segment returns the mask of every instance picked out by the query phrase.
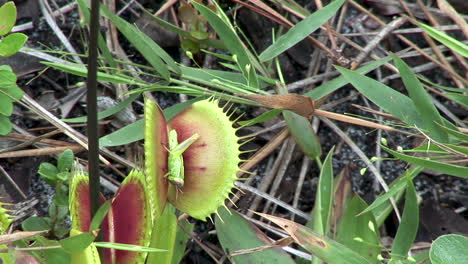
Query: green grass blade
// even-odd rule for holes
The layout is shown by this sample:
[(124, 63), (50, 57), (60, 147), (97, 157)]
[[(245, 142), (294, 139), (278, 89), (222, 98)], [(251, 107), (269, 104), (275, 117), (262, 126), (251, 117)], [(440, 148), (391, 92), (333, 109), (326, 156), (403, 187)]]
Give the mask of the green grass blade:
[(468, 46), (463, 43), (462, 42), (455, 39), (443, 32), (423, 23), (417, 22), (417, 25), (420, 27), (428, 34), (432, 37), (446, 46), (451, 49), (465, 57), (468, 57)]
[[(104, 111), (98, 113), (98, 120), (108, 117), (117, 113), (122, 110), (134, 101), (141, 94), (131, 94), (129, 97), (124, 100), (113, 107), (110, 108)], [(62, 121), (70, 123), (82, 123), (87, 121), (87, 116), (82, 116), (84, 117), (79, 117), (66, 119), (62, 119)]]
[(369, 261), (358, 253), (342, 244), (319, 234), (306, 227), (289, 220), (270, 215), (257, 213), (259, 215), (275, 223), (285, 230), (295, 241), (297, 243), (314, 255), (324, 261), (333, 264), (340, 264), (344, 263), (349, 264), (365, 264), (370, 263)]
[(85, 250), (94, 240), (95, 236), (90, 233), (83, 233), (76, 235), (63, 239), (59, 241), (60, 244), (67, 252), (72, 253), (78, 253)]
[(430, 160), (424, 158), (420, 158), (407, 155), (394, 151), (386, 147), (382, 146), (382, 148), (397, 158), (415, 165), (421, 166), (431, 170), (437, 171), (446, 174), (463, 178), (468, 178), (468, 167), (459, 166)]
[[(122, 74), (110, 74), (102, 72), (98, 72), (97, 75), (98, 81), (105, 82), (115, 83), (119, 84), (140, 85), (145, 85), (146, 83), (142, 81), (138, 80)], [(67, 65), (48, 62), (42, 61), (41, 63), (50, 67), (70, 73), (78, 76), (85, 77), (87, 76), (87, 69), (82, 66), (84, 65), (74, 64), (71, 63)]]
[[(327, 82), (304, 94), (304, 95), (312, 98), (317, 100), (327, 95), (349, 83), (342, 75)], [(270, 110), (259, 116), (250, 120), (238, 122), (241, 125), (252, 125), (258, 123), (267, 121), (272, 119), (282, 112), (278, 110)], [(385, 63), (391, 60), (390, 56), (384, 58), (374, 62), (368, 64), (357, 69), (356, 72), (364, 74), (375, 69), (379, 67)], [(262, 82), (260, 83), (261, 87), (263, 87)], [(184, 71), (184, 68), (181, 69)]]
[[(349, 82), (344, 76), (340, 76), (324, 83), (303, 95), (313, 98), (315, 101), (335, 91), (340, 88), (349, 83)], [(357, 69), (354, 71), (360, 74), (365, 74), (373, 70), (390, 61), (392, 57), (388, 56), (379, 60), (372, 62)]]
[(425, 77), (421, 75), (418, 75), (418, 78), (422, 81), (426, 83), (427, 83), (427, 85), (433, 86), (442, 90), (450, 91), (460, 93), (464, 93), (468, 92), (468, 88), (459, 88), (444, 86), (433, 82), (429, 80)]
[(375, 80), (339, 66), (335, 66), (350, 83), (360, 92), (377, 105), (379, 106), (389, 113), (400, 119), (408, 125), (415, 125), (420, 128), (424, 128), (424, 124), (412, 100), (406, 96), (387, 86)]
[(448, 134), (438, 126), (434, 122), (442, 123), (442, 118), (433, 103), (430, 95), (426, 91), (421, 84), (417, 78), (405, 62), (396, 56), (392, 55), (395, 65), (398, 69), (400, 73), (405, 86), (408, 91), (410, 97), (414, 103), (415, 106), (424, 123), (424, 128), (428, 133), (432, 137), (439, 142), (448, 142)]
[(330, 227), (330, 216), (333, 204), (333, 191), (334, 189), (333, 176), (332, 159), (334, 148), (333, 146), (325, 158), (319, 177), (319, 180), (317, 188), (316, 198), (314, 207), (313, 212), (313, 230), (318, 233), (325, 235), (327, 235), (329, 231)]
[[(242, 217), (235, 212), (229, 212), (222, 207), (219, 211), (219, 218), (217, 215), (215, 222), (216, 229), (218, 234), (218, 238), (224, 250), (228, 253), (239, 250), (248, 249), (264, 246), (267, 238), (260, 230), (248, 222)], [(260, 263), (291, 264), (296, 263), (284, 251), (275, 248), (247, 254), (239, 255), (233, 257), (235, 263)]]
[(454, 136), (463, 141), (468, 142), (468, 135), (457, 130), (452, 129), (447, 127), (440, 124), (436, 124), (439, 126), (450, 134)]
[(224, 44), (232, 54), (237, 56), (237, 60), (244, 77), (247, 81), (248, 85), (254, 88), (258, 88), (258, 80), (256, 72), (254, 67), (255, 63), (251, 61), (251, 57), (248, 53), (246, 48), (243, 44), (239, 37), (234, 30), (233, 26), (231, 25), (221, 9), (217, 7), (217, 11), (219, 14), (215, 13), (210, 9), (205, 6), (194, 1), (191, 2), (197, 10), (205, 17), (221, 39), (224, 41)]
[(468, 95), (458, 93), (454, 93), (448, 92), (444, 94), (447, 96), (458, 103), (467, 108), (468, 108)]
[[(104, 147), (117, 146), (131, 143), (140, 140), (144, 139), (144, 120), (142, 119), (119, 129), (105, 136), (101, 137), (99, 142), (100, 146)], [(189, 100), (185, 102), (174, 105), (168, 108), (163, 111), (166, 120), (169, 120), (177, 114), (195, 102), (204, 98), (200, 97)]]
[(239, 125), (244, 126), (250, 126), (255, 124), (260, 123), (271, 120), (283, 111), (277, 109), (273, 109), (265, 112), (258, 116), (252, 119), (244, 121), (241, 121), (237, 122)]
[(133, 123), (123, 127), (107, 135), (100, 138), (99, 141), (99, 145), (103, 147), (109, 147), (122, 145), (131, 143), (140, 140), (144, 138), (144, 121), (145, 120), (141, 119)]
[[(114, 59), (111, 52), (110, 51), (104, 38), (100, 32), (98, 32), (98, 46), (106, 62), (113, 68), (117, 68), (117, 63)], [(88, 24), (90, 23), (90, 18), (89, 3), (84, 0), (77, 0), (80, 10), (82, 13), (85, 19)]]
[(167, 66), (169, 66), (176, 74), (180, 74), (180, 70), (179, 67), (169, 54), (165, 51), (150, 38), (142, 32), (136, 27), (117, 16), (109, 11), (109, 10), (102, 6), (101, 10), (112, 22), (127, 39), (131, 43), (135, 46), (135, 47), (143, 56), (153, 67), (165, 80), (169, 80), (170, 76), (169, 70)]
[(226, 48), (223, 42), (221, 41), (209, 38), (210, 39), (205, 39), (201, 40), (194, 37), (193, 37), (191, 33), (180, 28), (170, 23), (165, 20), (153, 15), (153, 14), (143, 7), (137, 2), (134, 4), (137, 4), (143, 12), (147, 14), (151, 19), (157, 23), (162, 27), (177, 34), (182, 37), (190, 40), (200, 44), (202, 46), (212, 47), (215, 48), (219, 49), (226, 50)]
[[(386, 203), (390, 206), (389, 199), (394, 196), (399, 192), (406, 188), (408, 178), (409, 179), (413, 179), (422, 171), (422, 167), (417, 166), (413, 168), (409, 169), (403, 174), (398, 177), (389, 187), (389, 191), (377, 197), (374, 202), (359, 214), (363, 214), (376, 209)], [(382, 224), (386, 217), (380, 217), (380, 213), (376, 213), (380, 211), (379, 209), (378, 211), (373, 213), (377, 221), (378, 227)]]
[(94, 242), (95, 247), (110, 248), (115, 249), (128, 251), (143, 252), (149, 252), (147, 253), (156, 252), (164, 252), (167, 250), (161, 249), (153, 248), (135, 245), (118, 243), (104, 242)]
[(348, 247), (367, 259), (369, 263), (379, 263), (378, 256), (380, 252), (378, 228), (376, 224), (376, 220), (371, 212), (359, 215), (356, 215), (367, 207), (367, 203), (356, 194), (352, 199), (347, 202), (344, 207), (345, 209), (343, 215), (337, 228), (337, 242), (338, 242)]
[[(330, 219), (333, 202), (334, 187), (333, 178), (332, 157), (334, 149), (333, 146), (326, 157), (320, 172), (319, 179), (314, 207), (312, 215), (313, 215), (313, 223), (312, 221), (313, 231), (323, 235), (328, 235), (330, 228)], [(313, 264), (319, 264), (324, 263), (318, 258), (313, 258), (312, 261)]]
[(177, 224), (177, 218), (175, 214), (175, 209), (171, 204), (167, 204), (162, 214), (155, 223), (153, 227), (151, 242), (150, 247), (164, 249), (168, 251), (161, 253), (150, 253), (147, 258), (147, 263), (171, 264), (174, 256), (175, 248), (181, 246), (185, 247), (185, 245), (180, 245), (176, 244), (176, 235), (178, 227)]
[(335, 0), (330, 4), (319, 10), (310, 15), (300, 22), (294, 26), (285, 34), (280, 37), (270, 46), (260, 54), (259, 58), (261, 62), (268, 61), (276, 57), (288, 49), (295, 45), (321, 26), (334, 15), (337, 13), (338, 9), (342, 6), (345, 1), (343, 0)]
[(401, 222), (398, 228), (397, 233), (393, 242), (391, 254), (392, 258), (390, 263), (396, 263), (400, 260), (406, 259), (408, 253), (416, 237), (416, 234), (418, 230), (419, 220), (419, 210), (417, 198), (417, 194), (414, 186), (411, 179), (407, 179), (408, 181), (406, 191), (404, 208), (402, 217)]

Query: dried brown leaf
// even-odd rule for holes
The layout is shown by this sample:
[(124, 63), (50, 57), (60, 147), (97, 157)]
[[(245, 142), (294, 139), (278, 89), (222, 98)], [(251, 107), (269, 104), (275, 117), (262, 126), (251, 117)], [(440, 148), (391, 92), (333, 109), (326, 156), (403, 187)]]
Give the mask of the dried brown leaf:
[(273, 109), (289, 110), (307, 118), (310, 118), (313, 114), (315, 110), (315, 104), (314, 100), (309, 97), (297, 94), (270, 95), (257, 95), (241, 94), (237, 94), (237, 96), (251, 100)]

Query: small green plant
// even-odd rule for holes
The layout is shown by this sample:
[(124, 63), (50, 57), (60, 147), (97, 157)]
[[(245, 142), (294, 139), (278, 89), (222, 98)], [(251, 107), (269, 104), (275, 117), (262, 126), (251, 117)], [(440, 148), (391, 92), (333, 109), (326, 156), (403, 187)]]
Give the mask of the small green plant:
[[(9, 65), (0, 65), (0, 135), (5, 135), (11, 132), (12, 128), (12, 124), (8, 118), (13, 112), (13, 102), (20, 100), (23, 95), (23, 92), (16, 84), (17, 77)], [(0, 57), (7, 57), (12, 55), (21, 49), (27, 40), (27, 36), (21, 33), (14, 33), (7, 35), (11, 30), (15, 24), (16, 20), (16, 7), (14, 2), (8, 2), (0, 7), (0, 36), (3, 36), (0, 42)]]
[(49, 230), (48, 236), (52, 238), (61, 238), (66, 235), (69, 231), (68, 227), (64, 223), (68, 216), (69, 196), (68, 194), (69, 190), (69, 180), (74, 160), (74, 153), (70, 150), (66, 150), (61, 154), (59, 156), (57, 162), (57, 166), (47, 162), (41, 163), (38, 172), (43, 180), (55, 188), (55, 194), (52, 199), (52, 203), (50, 204), (48, 212), (50, 216), (42, 217), (32, 216), (26, 219), (22, 224), (23, 231), (32, 231)]

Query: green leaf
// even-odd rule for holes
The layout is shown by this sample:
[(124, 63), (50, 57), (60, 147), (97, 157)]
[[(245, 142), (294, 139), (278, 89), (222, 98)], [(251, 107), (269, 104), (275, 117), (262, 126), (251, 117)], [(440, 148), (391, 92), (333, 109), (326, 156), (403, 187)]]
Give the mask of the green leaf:
[(444, 121), (434, 105), (430, 96), (423, 87), (417, 78), (405, 62), (396, 56), (392, 55), (396, 66), (401, 74), (401, 77), (412, 101), (423, 121), (424, 125), (423, 129), (427, 131), (429, 135), (439, 142), (448, 142), (448, 134), (433, 122), (441, 123)]
[(274, 109), (265, 112), (257, 117), (254, 118), (249, 120), (236, 122), (241, 126), (251, 126), (255, 124), (263, 122), (268, 121), (274, 118), (283, 111), (279, 110), (280, 109)]
[(421, 128), (425, 126), (412, 100), (406, 96), (387, 86), (375, 80), (339, 66), (335, 66), (348, 81), (360, 92), (373, 102), (391, 114), (400, 119), (407, 124), (411, 126), (415, 125)]
[[(417, 166), (413, 168), (409, 169), (403, 174), (398, 177), (389, 187), (389, 191), (382, 194), (377, 197), (372, 204), (360, 213), (361, 214), (374, 210), (386, 203), (390, 206), (389, 199), (405, 188), (408, 182), (408, 179), (412, 180), (422, 171), (422, 167)], [(386, 217), (379, 217), (382, 213), (374, 213), (379, 227)]]
[(433, 264), (465, 264), (468, 259), (468, 250), (467, 252), (468, 244), (468, 239), (466, 236), (454, 234), (447, 234), (439, 237), (432, 243), (430, 251), (430, 259)]
[(59, 241), (60, 244), (67, 252), (72, 253), (78, 253), (85, 250), (94, 240), (96, 238), (90, 233), (82, 233), (77, 235), (66, 238)]
[(25, 34), (19, 33), (12, 33), (2, 39), (0, 43), (0, 57), (7, 57), (12, 55), (18, 52), (23, 46), (26, 42), (28, 38)]
[[(107, 82), (119, 84), (140, 85), (146, 85), (146, 83), (142, 81), (136, 79), (122, 74), (110, 74), (102, 72), (97, 72), (98, 81), (103, 82)], [(66, 65), (64, 64), (53, 63), (44, 61), (41, 61), (41, 63), (50, 67), (70, 73), (79, 76), (83, 77), (87, 77), (87, 70), (83, 65), (70, 63)]]
[[(252, 91), (258, 91), (258, 89), (249, 86), (247, 81), (242, 74), (238, 72), (207, 69), (203, 69), (191, 67), (181, 66), (182, 74), (182, 78), (186, 78), (190, 80), (194, 79), (195, 81), (199, 80), (209, 82), (216, 80), (222, 83), (227, 83), (234, 86), (240, 86), (245, 89), (248, 89)], [(259, 83), (259, 88), (264, 88), (270, 85), (272, 80), (258, 76), (263, 79), (261, 79)]]
[(451, 49), (465, 57), (468, 57), (468, 46), (463, 43), (462, 42), (455, 39), (443, 32), (423, 23), (417, 22), (417, 25), (423, 29), (426, 33), (446, 46)]
[[(125, 108), (130, 104), (137, 98), (141, 95), (138, 93), (134, 93), (136, 94), (131, 94), (130, 96), (113, 107), (106, 110), (98, 113), (98, 120), (108, 117), (117, 113)], [(82, 123), (87, 121), (87, 117), (83, 115), (83, 117), (72, 118), (66, 119), (62, 119), (62, 121), (70, 123)]]
[(418, 75), (418, 78), (429, 85), (433, 86), (442, 90), (444, 90), (459, 93), (464, 93), (468, 92), (468, 88), (458, 88), (446, 86), (441, 85), (433, 82), (429, 80), (425, 77), (421, 75)]
[[(102, 36), (101, 32), (98, 32), (98, 46), (106, 62), (113, 68), (118, 68), (117, 64), (112, 55), (103, 36)], [(77, 0), (77, 2), (82, 13), (86, 21), (86, 23), (90, 24), (90, 17), (89, 2), (84, 0)]]
[[(192, 224), (187, 221), (185, 221), (180, 224), (186, 229), (182, 229), (181, 227), (177, 227), (176, 242), (174, 242), (180, 246), (175, 247), (172, 259), (172, 264), (177, 264), (182, 263), (181, 261), (185, 254), (186, 249), (186, 245), (189, 239), (191, 239), (192, 238), (188, 235), (194, 230), (195, 224)], [(186, 233), (187, 230), (190, 233)]]
[[(259, 229), (248, 222), (241, 216), (235, 212), (221, 209), (215, 221), (216, 230), (218, 235), (218, 238), (225, 252), (228, 253), (239, 250), (249, 249), (264, 246), (266, 245), (267, 237)], [(279, 248), (274, 248), (247, 254), (237, 255), (233, 257), (235, 263), (255, 263), (282, 264), (295, 263), (286, 253)]]
[(329, 238), (312, 231), (311, 229), (296, 223), (295, 222), (271, 215), (256, 213), (259, 215), (268, 219), (278, 225), (283, 229), (290, 234), (293, 239), (300, 245), (315, 256), (326, 262), (339, 264), (343, 263), (350, 264), (365, 264), (370, 262), (367, 259), (348, 247)]
[(177, 218), (175, 214), (175, 209), (171, 204), (167, 204), (162, 214), (155, 223), (153, 227), (151, 242), (150, 247), (164, 249), (168, 251), (161, 253), (149, 253), (147, 260), (148, 263), (169, 264), (174, 263), (175, 252), (180, 252), (180, 248), (182, 248), (182, 253), (185, 249), (185, 243), (179, 244), (176, 239), (178, 228), (177, 222)]
[(72, 168), (74, 160), (74, 155), (72, 150), (68, 149), (67, 149), (59, 156), (57, 164), (58, 171), (63, 172), (69, 172)]
[[(167, 66), (169, 66), (176, 74), (180, 74), (180, 70), (179, 67), (169, 54), (165, 51), (150, 38), (142, 32), (136, 27), (129, 23), (123, 19), (110, 12), (108, 9), (101, 5), (101, 10), (105, 16), (109, 18), (112, 22), (126, 38), (134, 46), (153, 67), (153, 69), (159, 73), (165, 80), (170, 80), (170, 74)], [(162, 62), (164, 61), (167, 65)]]
[(141, 119), (133, 123), (123, 127), (107, 135), (100, 138), (99, 141), (99, 145), (103, 147), (107, 147), (116, 146), (127, 144), (143, 139), (144, 120)]
[(319, 178), (319, 182), (317, 188), (315, 203), (313, 211), (313, 230), (319, 234), (328, 235), (330, 227), (330, 217), (332, 209), (333, 203), (334, 189), (333, 176), (332, 159), (334, 148), (333, 146), (326, 157), (321, 170)]
[(4, 96), (1, 93), (0, 95), (0, 114), (6, 116), (10, 116), (13, 112), (13, 105), (11, 101), (8, 97)]
[(391, 254), (392, 258), (390, 263), (397, 263), (398, 260), (402, 260), (407, 258), (407, 254), (412, 246), (418, 230), (419, 220), (419, 210), (416, 191), (412, 182), (409, 178), (408, 181), (406, 190), (405, 203), (402, 218), (395, 237), (392, 248)]
[[(20, 88), (16, 86), (16, 77), (13, 82), (5, 81), (7, 82), (2, 82), (4, 79), (6, 72), (4, 71), (0, 71), (0, 86), (1, 84), (0, 91), (0, 96), (6, 96), (4, 97), (11, 101), (9, 102), (14, 102), (20, 100), (22, 97), (24, 93)], [(13, 71), (10, 73), (14, 75)]]
[[(145, 120), (141, 119), (109, 134), (100, 138), (99, 144), (104, 147), (117, 146), (131, 143), (140, 140), (144, 139), (144, 121)], [(165, 116), (166, 120), (170, 120), (174, 116), (179, 113), (192, 104), (197, 101), (203, 99), (203, 96), (198, 98), (192, 99), (182, 103), (177, 104), (167, 108), (163, 111)]]
[[(319, 86), (304, 94), (304, 95), (312, 98), (316, 100), (320, 99), (329, 94), (344, 86), (350, 82), (343, 76), (339, 76), (322, 84)], [(388, 56), (383, 58), (365, 65), (355, 70), (355, 72), (363, 75), (373, 70), (390, 61), (392, 57)]]
[[(92, 243), (88, 245), (88, 247), (81, 251), (71, 254), (71, 263), (74, 264), (101, 264), (99, 254), (96, 247)], [(70, 232), (70, 237), (76, 236), (78, 235), (83, 233), (77, 230), (71, 229)]]
[(277, 39), (277, 41), (270, 46), (260, 54), (259, 58), (261, 62), (269, 61), (282, 53), (288, 49), (295, 45), (321, 26), (334, 15), (337, 13), (338, 9), (342, 6), (345, 1), (343, 0), (336, 0), (331, 3), (323, 8), (317, 11), (310, 15), (300, 22), (291, 28), (288, 32)]
[(61, 206), (68, 207), (69, 203), (69, 197), (68, 190), (68, 186), (67, 186), (63, 184), (58, 184), (55, 189), (55, 197), (54, 195), (53, 201), (56, 205)]
[(251, 61), (252, 58), (247, 51), (247, 48), (243, 44), (239, 37), (234, 30), (234, 28), (229, 22), (226, 16), (223, 12), (218, 6), (217, 10), (218, 14), (213, 12), (213, 11), (205, 6), (194, 1), (191, 2), (198, 11), (205, 17), (224, 43), (224, 44), (232, 54), (237, 56), (237, 60), (240, 68), (244, 76), (248, 83), (248, 85), (254, 88), (258, 88), (258, 79), (257, 75), (255, 71), (255, 62)]
[(59, 171), (58, 170), (56, 166), (50, 163), (46, 162), (42, 162), (40, 165), (38, 172), (40, 175), (46, 179), (50, 180), (54, 182), (57, 181), (57, 175)]
[(31, 216), (25, 220), (21, 223), (22, 229), (26, 231), (36, 231), (49, 230), (50, 228), (50, 219), (45, 217), (43, 217)]
[(93, 231), (99, 229), (100, 229), (101, 224), (108, 212), (111, 207), (112, 203), (112, 200), (109, 200), (105, 202), (105, 203), (101, 205), (93, 217), (90, 226), (90, 230)]
[(9, 134), (12, 130), (13, 127), (9, 119), (5, 116), (0, 114), (0, 135), (5, 135)]
[(468, 108), (468, 96), (464, 94), (456, 93), (452, 93), (448, 92), (444, 94), (450, 98), (463, 106)]
[[(42, 250), (32, 250), (27, 253), (34, 256), (41, 263), (51, 264), (60, 263), (71, 263), (70, 254), (66, 252), (63, 248), (47, 248), (52, 246), (57, 247), (55, 246), (60, 246), (59, 242), (54, 240), (48, 240), (41, 236), (36, 236), (36, 239), (33, 243), (34, 247), (45, 248)], [(26, 247), (30, 246), (24, 243), (20, 243), (23, 248), (28, 248)]]
[[(192, 42), (198, 43), (201, 46), (211, 47), (223, 50), (226, 50), (226, 48), (223, 42), (223, 41), (213, 39), (209, 39), (199, 40), (193, 37), (190, 32), (184, 30), (170, 23), (165, 20), (155, 16), (150, 12), (146, 9), (144, 8), (140, 5), (141, 10), (142, 10), (154, 21), (160, 25), (164, 28), (168, 30), (176, 33), (181, 37), (188, 39)], [(137, 1), (136, 3), (138, 5), (139, 5)]]
[(440, 124), (436, 124), (438, 125), (443, 129), (449, 133), (450, 134), (454, 136), (463, 141), (468, 141), (468, 135), (457, 130), (452, 129), (447, 127)]
[(16, 20), (17, 12), (14, 2), (11, 1), (6, 3), (0, 7), (0, 36), (6, 35), (7, 33), (11, 31), (11, 30), (15, 24)]
[(468, 178), (468, 167), (459, 166), (430, 160), (425, 158), (420, 158), (407, 155), (394, 151), (382, 145), (382, 148), (397, 158), (415, 165), (421, 166), (431, 170), (437, 171), (446, 174), (463, 178)]
[(369, 263), (379, 263), (378, 256), (380, 252), (378, 228), (373, 214), (369, 212), (358, 215), (356, 215), (367, 207), (367, 203), (357, 195), (353, 195), (355, 196), (344, 205), (344, 212), (337, 228), (337, 241), (358, 253), (369, 261)]
[(287, 124), (291, 134), (296, 142), (300, 147), (301, 149), (309, 158), (314, 159), (321, 155), (321, 146), (317, 136), (316, 136), (311, 124), (308, 119), (293, 112), (285, 110), (283, 111), (283, 115)]

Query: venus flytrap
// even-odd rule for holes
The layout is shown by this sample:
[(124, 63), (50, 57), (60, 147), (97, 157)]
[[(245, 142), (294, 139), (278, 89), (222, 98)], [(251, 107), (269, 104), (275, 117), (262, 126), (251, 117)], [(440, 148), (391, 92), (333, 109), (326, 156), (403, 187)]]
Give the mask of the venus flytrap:
[(218, 101), (210, 99), (196, 102), (167, 122), (166, 121), (159, 106), (149, 98), (145, 102), (145, 156), (146, 180), (150, 188), (150, 198), (156, 221), (167, 200), (180, 210), (197, 219), (204, 220), (217, 210), (228, 199), (239, 169), (238, 165), (240, 161), (239, 138), (229, 116), (218, 105)]

